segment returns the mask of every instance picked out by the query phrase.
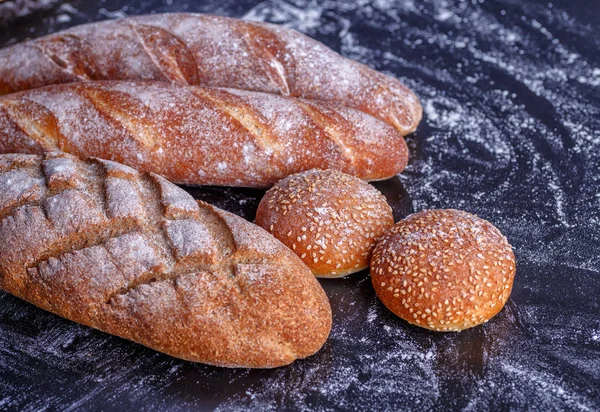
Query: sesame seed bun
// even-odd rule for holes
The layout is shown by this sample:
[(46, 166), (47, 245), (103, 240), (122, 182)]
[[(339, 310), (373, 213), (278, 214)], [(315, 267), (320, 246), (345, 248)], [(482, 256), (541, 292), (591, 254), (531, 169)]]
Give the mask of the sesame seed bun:
[(292, 175), (282, 180), (266, 193), (257, 210), (256, 223), (270, 232), (278, 239), (291, 249), (305, 262), (316, 276), (335, 278), (359, 271), (368, 267), (372, 251), (377, 241), (394, 224), (392, 212), (383, 195), (371, 185), (357, 178), (337, 171), (314, 169)]
[(424, 328), (439, 331), (460, 331), (488, 321), (503, 308), (511, 292), (516, 268), (514, 254), (506, 238), (491, 223), (467, 212), (449, 209), (445, 210), (427, 210), (409, 216), (395, 225), (381, 240), (375, 248), (371, 262), (371, 275), (374, 288), (381, 301), (394, 313), (408, 322)]

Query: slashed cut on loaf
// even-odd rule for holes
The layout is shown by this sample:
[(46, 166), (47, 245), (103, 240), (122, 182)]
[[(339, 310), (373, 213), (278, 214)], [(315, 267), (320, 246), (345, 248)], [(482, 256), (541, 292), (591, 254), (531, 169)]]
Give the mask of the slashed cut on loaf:
[(280, 366), (315, 353), (325, 342), (331, 328), (331, 310), (326, 295), (307, 267), (288, 249), (262, 229), (234, 215), (193, 199), (189, 194), (156, 174), (141, 174), (126, 166), (106, 160), (82, 161), (65, 153), (51, 153), (44, 156), (13, 154), (0, 156), (0, 288), (60, 316), (139, 343), (179, 358), (220, 366), (265, 368)]
[(0, 97), (0, 152), (40, 154), (47, 151), (63, 151), (84, 158), (92, 156), (116, 161), (132, 166), (138, 170), (160, 174), (173, 182), (181, 184), (268, 187), (290, 174), (313, 168), (327, 168), (339, 170), (366, 180), (378, 180), (391, 177), (402, 171), (406, 165), (408, 153), (404, 139), (393, 127), (360, 111), (327, 103), (231, 89), (215, 89), (158, 82), (88, 82), (53, 86)]
[(293, 30), (275, 25), (209, 15), (181, 13), (148, 15), (82, 25), (0, 50), (0, 95), (53, 84), (94, 80), (155, 80), (186, 84), (233, 88), (330, 101), (364, 111), (392, 125), (405, 135), (415, 130), (422, 116), (422, 109), (415, 94), (396, 79), (378, 72), (362, 64), (343, 57), (321, 43)]

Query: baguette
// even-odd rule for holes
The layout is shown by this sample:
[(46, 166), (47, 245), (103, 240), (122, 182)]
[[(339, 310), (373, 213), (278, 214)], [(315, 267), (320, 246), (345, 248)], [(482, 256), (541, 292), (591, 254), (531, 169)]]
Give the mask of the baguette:
[(156, 174), (140, 174), (131, 168), (105, 160), (82, 161), (63, 152), (44, 155), (0, 155), (0, 288), (39, 307), (71, 320), (142, 344), (178, 358), (220, 366), (265, 368), (281, 366), (315, 353), (325, 342), (331, 328), (331, 311), (326, 295), (308, 268), (288, 249), (262, 229), (234, 215), (193, 199), (189, 194)]
[(415, 130), (422, 116), (422, 109), (416, 96), (398, 80), (371, 69), (364, 65), (343, 57), (321, 43), (293, 30), (274, 25), (201, 14), (157, 14), (82, 25), (54, 34), (11, 46), (0, 51), (0, 94), (30, 89), (52, 84), (93, 80), (158, 80), (186, 84), (233, 88), (330, 101), (364, 111), (389, 123), (405, 134)]
[(407, 162), (407, 146), (399, 132), (385, 123), (357, 110), (327, 103), (254, 92), (186, 86), (159, 82), (87, 82), (51, 86), (0, 97), (0, 153), (24, 153), (39, 154), (50, 151), (63, 151), (83, 158), (98, 157), (123, 163), (142, 171), (158, 173), (173, 182), (184, 184), (266, 187), (293, 173), (313, 168), (328, 168), (340, 170), (366, 180), (377, 180), (391, 177), (403, 170)]

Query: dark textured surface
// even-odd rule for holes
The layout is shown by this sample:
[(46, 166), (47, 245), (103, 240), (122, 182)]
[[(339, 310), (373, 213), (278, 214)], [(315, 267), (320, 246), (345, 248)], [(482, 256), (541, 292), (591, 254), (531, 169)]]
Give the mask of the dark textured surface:
[[(93, 5), (80, 1), (34, 13), (0, 27), (0, 46), (79, 23), (123, 15), (163, 11), (198, 11), (284, 23), (319, 39), (345, 55), (402, 78), (420, 95), (425, 111), (424, 123), (409, 140), (412, 156), (408, 169), (400, 178), (378, 184), (392, 202), (397, 219), (414, 208), (457, 207), (480, 215), (499, 227), (516, 249), (517, 273), (513, 292), (505, 309), (486, 325), (457, 334), (440, 334), (417, 329), (394, 317), (378, 302), (365, 272), (347, 278), (322, 281), (334, 309), (334, 326), (330, 340), (318, 355), (277, 370), (226, 370), (176, 360), (131, 343), (60, 319), (6, 294), (0, 294), (0, 409), (26, 410), (55, 409), (149, 410), (236, 409), (398, 410), (465, 409), (599, 410), (600, 406), (600, 66), (600, 3), (589, 1), (524, 2), (517, 0), (471, 1), (264, 1), (212, 1), (199, 4), (183, 1), (137, 1), (122, 9), (121, 2), (110, 0)], [(261, 191), (210, 188), (203, 191), (190, 189), (196, 196), (252, 219)]]

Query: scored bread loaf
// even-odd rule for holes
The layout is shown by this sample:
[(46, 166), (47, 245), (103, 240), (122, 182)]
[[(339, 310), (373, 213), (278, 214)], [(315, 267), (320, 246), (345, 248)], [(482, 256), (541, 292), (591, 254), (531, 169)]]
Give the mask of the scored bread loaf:
[(103, 160), (82, 161), (65, 153), (51, 153), (43, 156), (17, 154), (0, 156), (0, 288), (37, 306), (66, 318), (133, 341), (182, 359), (227, 367), (276, 367), (313, 354), (324, 344), (331, 328), (331, 310), (326, 295), (310, 271), (297, 256), (262, 229), (234, 215), (193, 199), (188, 193), (155, 174), (141, 174), (126, 166)]
[(24, 90), (52, 84), (94, 80), (158, 80), (187, 84), (226, 87), (331, 101), (362, 110), (391, 124), (404, 134), (415, 130), (422, 116), (422, 109), (416, 96), (397, 79), (387, 76), (359, 63), (343, 57), (321, 43), (291, 29), (275, 25), (201, 14), (156, 14), (82, 25), (0, 50), (0, 94)]
[(407, 148), (403, 137), (393, 127), (360, 111), (327, 103), (254, 92), (179, 85), (162, 82), (87, 82), (50, 86), (0, 97), (0, 153), (24, 153), (39, 154), (49, 151), (63, 151), (81, 157), (97, 157), (121, 162), (142, 171), (158, 173), (173, 182), (185, 184), (266, 187), (293, 173), (313, 168), (327, 168), (340, 170), (366, 180), (378, 180), (391, 177), (403, 170), (407, 162)]

